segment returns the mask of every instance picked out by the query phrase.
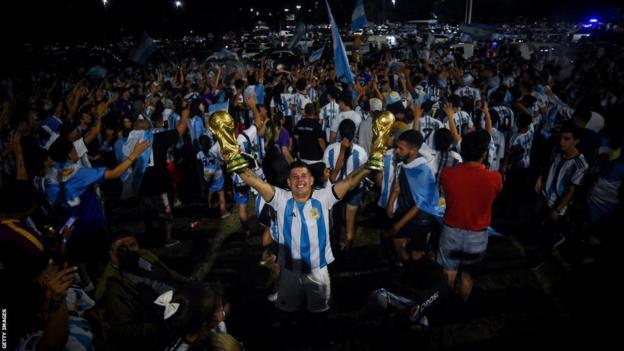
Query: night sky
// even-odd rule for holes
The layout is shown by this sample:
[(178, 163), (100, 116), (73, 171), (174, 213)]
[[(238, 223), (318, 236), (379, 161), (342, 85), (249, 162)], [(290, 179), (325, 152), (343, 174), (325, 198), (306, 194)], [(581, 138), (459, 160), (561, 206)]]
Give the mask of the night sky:
[[(220, 33), (230, 30), (239, 31), (250, 28), (257, 19), (261, 19), (278, 26), (278, 19), (283, 17), (285, 6), (296, 12), (295, 5), (302, 5), (299, 15), (307, 24), (328, 23), (323, 1), (307, 0), (291, 1), (254, 1), (248, 0), (230, 1), (182, 0), (184, 6), (177, 10), (173, 0), (109, 0), (105, 8), (100, 0), (54, 0), (40, 1), (18, 0), (3, 0), (1, 6), (4, 19), (11, 18), (12, 22), (2, 21), (3, 38), (11, 42), (38, 42), (88, 40), (96, 41), (104, 39), (111, 40), (126, 36), (133, 37), (144, 30), (157, 37), (173, 37), (192, 30), (196, 33), (209, 32)], [(474, 0), (473, 21), (486, 23), (506, 21), (522, 17), (532, 20), (543, 18), (585, 21), (589, 16), (599, 16), (604, 19), (622, 13), (622, 2), (615, 0), (525, 0), (521, 1), (503, 0)], [(390, 0), (386, 0), (386, 18), (391, 21), (400, 21), (429, 18), (434, 11), (441, 21), (455, 23), (463, 21), (465, 0), (397, 0), (394, 9)], [(329, 0), (338, 23), (346, 24), (349, 19), (355, 0)], [(383, 0), (364, 0), (369, 21), (382, 22)], [(261, 13), (259, 17), (248, 10), (253, 7)]]

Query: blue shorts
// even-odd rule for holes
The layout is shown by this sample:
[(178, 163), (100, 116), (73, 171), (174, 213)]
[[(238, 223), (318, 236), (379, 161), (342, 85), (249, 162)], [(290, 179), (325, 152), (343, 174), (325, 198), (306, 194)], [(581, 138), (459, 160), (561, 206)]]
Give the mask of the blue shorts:
[(248, 186), (245, 186), (241, 187), (234, 187), (233, 192), (233, 198), (234, 202), (238, 205), (245, 205), (248, 203), (249, 199), (249, 194), (250, 190)]
[(216, 192), (220, 191), (224, 189), (224, 176), (222, 175), (218, 177), (213, 177), (209, 185), (209, 192)]
[(352, 207), (359, 207), (361, 204), (362, 199), (363, 195), (363, 188), (357, 188), (347, 192), (345, 196), (344, 196), (342, 200), (346, 204)]
[(451, 227), (444, 224), (441, 234), (437, 258), (438, 263), (443, 266), (444, 270), (457, 271), (461, 268), (465, 270), (470, 270), (483, 259), (487, 248), (488, 240), (488, 235), (487, 231), (473, 231)]

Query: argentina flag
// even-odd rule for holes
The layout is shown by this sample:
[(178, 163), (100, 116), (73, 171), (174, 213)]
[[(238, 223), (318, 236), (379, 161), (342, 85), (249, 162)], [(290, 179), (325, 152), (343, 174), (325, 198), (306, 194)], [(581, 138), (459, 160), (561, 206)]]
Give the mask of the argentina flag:
[(143, 32), (142, 36), (136, 48), (130, 53), (129, 59), (134, 62), (142, 65), (146, 62), (149, 57), (157, 48), (155, 41), (146, 33), (148, 32)]
[(334, 59), (335, 69), (338, 81), (351, 85), (353, 85), (354, 81), (352, 73), (349, 66), (349, 63), (344, 45), (340, 36), (340, 32), (336, 24), (332, 14), (330, 6), (326, 0), (326, 4), (328, 12), (332, 34), (333, 41), (333, 45)]
[(289, 43), (287, 48), (292, 50), (292, 49), (296, 47), (297, 43), (303, 39), (305, 35), (306, 28), (304, 22), (300, 21), (297, 26), (293, 37)]
[(320, 49), (313, 51), (309, 58), (309, 63), (313, 63), (321, 59), (322, 56), (324, 52), (325, 46), (324, 44)]
[(364, 7), (363, 0), (357, 0), (351, 17), (351, 27), (352, 31), (354, 31), (367, 27), (367, 21)]

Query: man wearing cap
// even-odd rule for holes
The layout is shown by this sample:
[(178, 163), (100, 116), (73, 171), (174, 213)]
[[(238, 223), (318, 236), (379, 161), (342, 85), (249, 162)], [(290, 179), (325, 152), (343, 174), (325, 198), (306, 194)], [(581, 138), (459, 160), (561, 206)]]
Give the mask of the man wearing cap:
[(383, 104), (381, 100), (377, 98), (371, 98), (369, 101), (371, 115), (372, 116), (361, 122), (358, 134), (358, 144), (370, 155), (370, 149), (373, 137), (372, 129), (373, 121), (382, 110), (383, 108)]

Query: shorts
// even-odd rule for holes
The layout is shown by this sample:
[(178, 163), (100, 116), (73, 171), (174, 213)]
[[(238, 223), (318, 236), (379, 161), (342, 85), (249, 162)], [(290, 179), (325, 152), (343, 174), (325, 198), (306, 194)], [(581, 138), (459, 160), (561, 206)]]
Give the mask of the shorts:
[(331, 291), (330, 279), (327, 266), (309, 273), (298, 273), (285, 269), (281, 270), (280, 278), (278, 284), (278, 297), (276, 303), (276, 307), (285, 312), (296, 312), (302, 308), (304, 302), (308, 311), (314, 313), (320, 313), (329, 310), (329, 303)]
[(143, 208), (146, 212), (156, 212), (159, 219), (169, 221), (173, 220), (171, 208), (169, 203), (169, 199), (166, 193), (162, 193), (164, 194), (141, 197), (140, 199), (140, 203)]
[(224, 177), (222, 174), (219, 176), (213, 176), (211, 180), (210, 181), (208, 191), (211, 192), (215, 192), (222, 191), (224, 188)]
[(348, 191), (341, 201), (342, 201), (349, 206), (354, 207), (358, 207), (361, 205), (363, 194), (363, 188), (358, 188)]
[(487, 249), (488, 239), (488, 235), (486, 230), (482, 231), (473, 231), (450, 227), (445, 224), (441, 233), (437, 259), (438, 263), (446, 270), (457, 271), (461, 268), (470, 269), (477, 265), (483, 258)]
[(249, 199), (250, 188), (247, 186), (235, 186), (233, 190), (233, 198), (234, 202), (238, 205), (245, 205), (248, 203)]
[[(413, 251), (425, 252), (428, 251), (428, 245), (430, 234), (437, 229), (437, 222), (435, 217), (423, 211), (419, 211), (415, 217), (409, 222), (396, 234), (395, 238), (401, 239), (402, 238), (407, 238), (411, 239), (411, 246)], [(395, 216), (395, 220), (400, 220), (401, 216)]]

